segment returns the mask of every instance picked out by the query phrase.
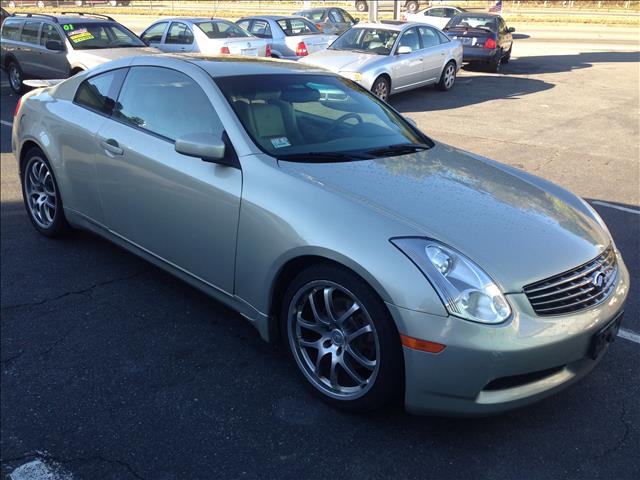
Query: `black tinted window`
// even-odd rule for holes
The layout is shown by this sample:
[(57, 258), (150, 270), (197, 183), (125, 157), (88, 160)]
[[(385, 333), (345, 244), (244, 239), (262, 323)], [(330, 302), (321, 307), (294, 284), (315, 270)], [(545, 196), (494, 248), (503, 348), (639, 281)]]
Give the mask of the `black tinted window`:
[(6, 40), (19, 40), (19, 34), (21, 26), (21, 22), (15, 21), (5, 21), (2, 27), (2, 38)]
[(114, 115), (115, 119), (139, 128), (144, 129), (172, 140), (191, 133), (222, 133), (222, 126), (207, 96), (195, 81), (181, 72), (161, 67), (135, 67), (130, 70), (123, 86)]
[(21, 35), (20, 40), (27, 43), (33, 43), (31, 44), (37, 43), (38, 39), (39, 29), (40, 31), (41, 22), (25, 22)]
[(54, 25), (45, 23), (42, 28), (40, 43), (44, 46), (49, 41), (57, 41), (62, 43), (62, 39), (55, 26)]
[(144, 32), (141, 37), (143, 41), (145, 41), (148, 43), (160, 43), (163, 35), (169, 22), (161, 22), (151, 27)]
[(110, 115), (113, 111), (118, 90), (126, 73), (126, 69), (119, 69), (95, 76), (88, 79), (81, 83), (76, 93), (74, 101), (75, 103), (100, 113)]

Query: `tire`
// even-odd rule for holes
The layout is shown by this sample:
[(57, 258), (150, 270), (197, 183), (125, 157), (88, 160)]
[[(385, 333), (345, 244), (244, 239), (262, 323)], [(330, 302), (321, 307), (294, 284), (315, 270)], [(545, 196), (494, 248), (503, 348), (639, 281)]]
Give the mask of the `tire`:
[(368, 5), (367, 1), (361, 0), (360, 1), (356, 1), (355, 6), (356, 11), (361, 12), (367, 12), (368, 10)]
[(71, 229), (64, 215), (63, 207), (59, 189), (50, 164), (43, 152), (38, 148), (33, 147), (25, 154), (24, 167), (22, 172), (21, 181), (24, 204), (28, 215), (35, 229), (43, 235), (52, 238), (61, 237)]
[(492, 73), (499, 73), (501, 65), (502, 59), (502, 54), (497, 54), (499, 55), (496, 55), (495, 59), (490, 62), (487, 64), (488, 68), (488, 71)]
[[(302, 271), (293, 280), (285, 293), (280, 314), (282, 336), (307, 387), (325, 402), (337, 408), (352, 412), (365, 412), (379, 408), (403, 394), (403, 368), (402, 351), (399, 336), (390, 314), (384, 303), (364, 280), (345, 268), (330, 264), (316, 264)], [(325, 296), (331, 299), (328, 304), (331, 313), (327, 313)]]
[(443, 70), (439, 81), (436, 85), (439, 90), (444, 91), (448, 91), (452, 89), (455, 83), (457, 70), (455, 62), (449, 61), (445, 66)]
[(416, 13), (419, 9), (419, 2), (417, 1), (407, 1), (405, 4), (405, 10), (410, 13), (412, 14)]
[(513, 44), (512, 46), (511, 44), (510, 48), (504, 57), (503, 56), (502, 63), (509, 63), (512, 51)]
[(46, 2), (43, 0), (40, 0), (36, 1), (36, 7), (40, 9), (42, 9), (46, 7)]
[(23, 93), (24, 89), (23, 82), (24, 78), (22, 70), (17, 60), (13, 59), (8, 62), (7, 68), (7, 73), (9, 77), (9, 83), (11, 88), (13, 92), (19, 95)]
[(390, 83), (388, 79), (383, 76), (379, 76), (374, 82), (371, 89), (372, 93), (382, 100), (387, 101), (390, 94)]

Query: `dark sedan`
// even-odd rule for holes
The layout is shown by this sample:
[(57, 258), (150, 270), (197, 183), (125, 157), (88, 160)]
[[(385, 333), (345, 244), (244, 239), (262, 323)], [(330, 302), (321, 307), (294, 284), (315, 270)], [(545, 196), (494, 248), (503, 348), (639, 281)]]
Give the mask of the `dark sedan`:
[(491, 14), (463, 13), (452, 18), (443, 30), (448, 36), (461, 42), (464, 50), (463, 61), (473, 63), (482, 63), (487, 65), (490, 71), (495, 72), (499, 71), (501, 63), (508, 63), (512, 52), (514, 28), (509, 28), (502, 17)]

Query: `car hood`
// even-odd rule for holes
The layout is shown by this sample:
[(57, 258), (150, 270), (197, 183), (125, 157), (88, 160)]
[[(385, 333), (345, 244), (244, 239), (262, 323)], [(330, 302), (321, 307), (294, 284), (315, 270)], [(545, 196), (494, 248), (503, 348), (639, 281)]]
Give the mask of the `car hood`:
[(139, 55), (156, 54), (163, 53), (159, 50), (151, 47), (130, 47), (126, 48), (99, 49), (87, 50), (78, 50), (74, 52), (76, 59), (84, 64), (88, 68), (89, 68), (114, 60), (126, 57)]
[(434, 148), (416, 154), (342, 163), (304, 163), (280, 162), (281, 168), (305, 180), (361, 203), (370, 209), (400, 221), (397, 236), (423, 235), (440, 241), (462, 252), (480, 265), (501, 287), (504, 293), (520, 292), (525, 285), (571, 269), (596, 257), (611, 241), (609, 235), (576, 196), (546, 181), (481, 157), (437, 143)]
[(345, 71), (354, 72), (361, 72), (376, 63), (388, 57), (386, 56), (346, 51), (331, 50), (327, 49), (310, 55), (301, 59), (301, 62), (325, 68), (335, 72)]

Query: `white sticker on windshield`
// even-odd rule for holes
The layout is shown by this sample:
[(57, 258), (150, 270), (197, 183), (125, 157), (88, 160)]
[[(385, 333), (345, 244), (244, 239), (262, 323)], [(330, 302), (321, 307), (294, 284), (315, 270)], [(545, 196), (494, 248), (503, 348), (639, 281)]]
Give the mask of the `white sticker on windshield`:
[(287, 147), (291, 145), (287, 137), (278, 137), (276, 138), (272, 138), (271, 141), (272, 145), (276, 148), (282, 148)]

